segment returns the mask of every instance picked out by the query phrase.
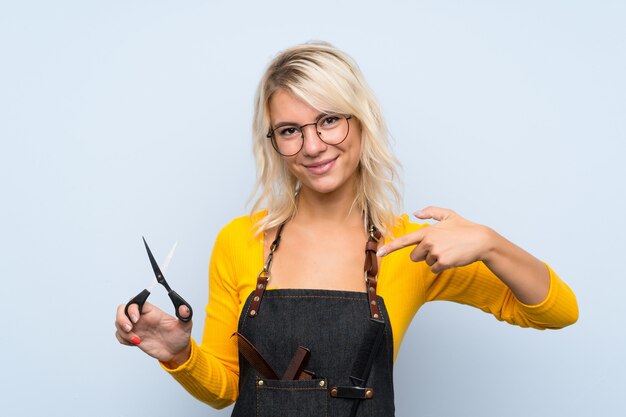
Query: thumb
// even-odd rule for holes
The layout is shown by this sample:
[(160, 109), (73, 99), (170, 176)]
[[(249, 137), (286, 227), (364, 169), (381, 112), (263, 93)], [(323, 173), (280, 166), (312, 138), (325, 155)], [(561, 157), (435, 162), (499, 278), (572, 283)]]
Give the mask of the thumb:
[(443, 221), (450, 217), (450, 216), (455, 213), (451, 210), (434, 206), (429, 206), (425, 208), (414, 213), (413, 212), (414, 216), (422, 220), (431, 219), (438, 221)]

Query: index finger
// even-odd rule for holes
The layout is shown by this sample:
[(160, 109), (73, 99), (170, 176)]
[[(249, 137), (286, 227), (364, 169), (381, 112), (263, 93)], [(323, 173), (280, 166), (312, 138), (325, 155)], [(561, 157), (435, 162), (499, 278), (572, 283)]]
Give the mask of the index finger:
[(141, 313), (138, 304), (134, 302), (131, 304), (130, 302), (125, 305), (124, 309), (124, 313), (127, 318), (133, 323), (137, 323), (139, 319)]
[(419, 244), (424, 238), (424, 233), (422, 228), (417, 231), (401, 236), (386, 244), (379, 248), (377, 252), (377, 256), (382, 257), (387, 255), (397, 250), (410, 246)]
[(116, 318), (115, 323), (116, 327), (123, 330), (127, 333), (131, 331), (133, 327), (133, 323), (129, 317), (125, 313), (125, 308), (126, 306), (122, 304), (118, 306), (116, 314)]
[[(145, 289), (126, 303), (125, 312), (126, 316), (134, 323), (139, 319), (139, 315), (142, 311), (144, 304), (149, 296), (151, 292)], [(135, 315), (130, 314), (130, 310), (133, 305), (137, 305), (137, 311)]]

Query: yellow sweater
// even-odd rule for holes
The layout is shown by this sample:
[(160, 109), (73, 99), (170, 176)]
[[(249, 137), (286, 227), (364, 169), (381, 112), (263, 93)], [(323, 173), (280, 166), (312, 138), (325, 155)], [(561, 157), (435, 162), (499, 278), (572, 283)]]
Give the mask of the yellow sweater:
[[(410, 248), (404, 248), (388, 255), (382, 259), (378, 279), (378, 293), (385, 301), (393, 331), (395, 359), (406, 331), (414, 315), (425, 302), (436, 300), (447, 300), (474, 306), (492, 314), (498, 319), (524, 327), (543, 329), (564, 327), (575, 322), (578, 317), (578, 310), (575, 296), (568, 286), (549, 268), (551, 280), (549, 293), (545, 300), (537, 305), (529, 306), (517, 301), (511, 291), (480, 261), (464, 267), (447, 270), (437, 275), (432, 273), (424, 262), (414, 263), (409, 258)], [(198, 399), (216, 408), (226, 407), (236, 400), (238, 395), (238, 352), (235, 340), (230, 337), (237, 329), (239, 315), (247, 298), (254, 288), (257, 276), (263, 265), (263, 240), (252, 236), (253, 219), (247, 216), (236, 219), (222, 229), (215, 242), (209, 268), (209, 294), (202, 345), (198, 345), (192, 338), (191, 356), (188, 361), (176, 369), (165, 369), (188, 391)], [(409, 222), (408, 216), (403, 215), (392, 233), (396, 237), (416, 230), (425, 226)]]

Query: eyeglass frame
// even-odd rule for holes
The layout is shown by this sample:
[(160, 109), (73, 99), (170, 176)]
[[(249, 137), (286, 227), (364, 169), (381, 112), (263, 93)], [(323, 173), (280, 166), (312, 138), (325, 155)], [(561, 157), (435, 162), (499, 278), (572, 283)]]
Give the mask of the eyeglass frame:
[[(320, 115), (315, 122), (305, 124), (300, 126), (288, 124), (278, 126), (273, 129), (270, 128), (266, 136), (271, 142), (273, 147), (279, 155), (286, 157), (294, 156), (300, 152), (304, 146), (304, 140), (305, 140), (303, 128), (307, 126), (313, 125), (317, 127), (317, 123), (325, 117), (333, 115), (342, 116), (346, 120), (348, 128), (345, 137), (340, 141), (334, 144), (328, 143), (322, 139), (317, 129), (315, 129), (317, 137), (325, 144), (331, 146), (335, 146), (340, 144), (344, 142), (347, 138), (349, 134), (350, 130), (350, 125), (349, 121), (352, 117), (352, 115), (347, 115), (339, 113), (329, 113)], [(278, 146), (274, 137), (274, 132), (278, 129), (285, 127), (285, 126), (289, 126), (296, 127), (300, 132), (302, 140), (301, 143), (301, 147), (295, 153), (291, 154), (284, 154), (279, 151)]]

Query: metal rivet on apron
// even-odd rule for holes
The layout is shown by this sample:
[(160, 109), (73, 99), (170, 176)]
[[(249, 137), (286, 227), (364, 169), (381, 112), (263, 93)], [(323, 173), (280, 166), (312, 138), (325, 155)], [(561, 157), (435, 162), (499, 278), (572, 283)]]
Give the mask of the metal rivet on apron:
[(256, 302), (259, 301), (260, 297), (259, 299), (259, 296), (255, 296), (253, 300)]
[(254, 317), (256, 314), (256, 310), (251, 310), (249, 314), (250, 314), (250, 316)]
[(371, 399), (373, 396), (373, 391), (368, 389), (368, 390), (365, 391), (365, 396), (367, 399)]
[(323, 380), (319, 382), (319, 386), (322, 387), (326, 386), (325, 385), (325, 381)]
[(371, 303), (372, 305), (376, 305), (376, 301), (374, 300), (372, 300)]
[(260, 386), (263, 386), (264, 385), (264, 381), (262, 380), (260, 380), (256, 383)]
[(375, 290), (375, 288), (374, 287), (370, 287), (369, 290), (370, 292), (374, 292)]
[(379, 317), (379, 315), (378, 314), (374, 314), (373, 318), (374, 317), (376, 319), (380, 318)]
[(257, 288), (259, 289), (263, 289), (264, 288), (264, 284), (258, 284)]
[(336, 397), (338, 392), (336, 388), (332, 388), (330, 392), (330, 394), (332, 397)]

